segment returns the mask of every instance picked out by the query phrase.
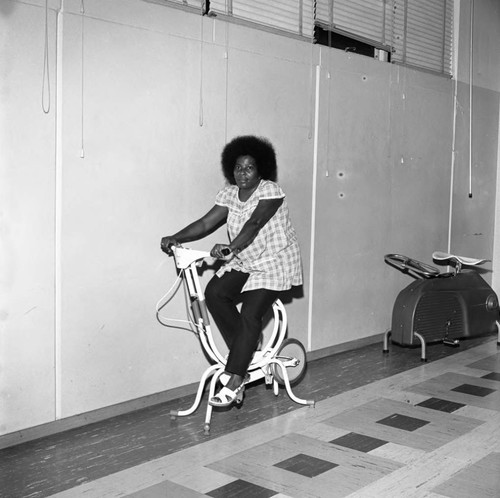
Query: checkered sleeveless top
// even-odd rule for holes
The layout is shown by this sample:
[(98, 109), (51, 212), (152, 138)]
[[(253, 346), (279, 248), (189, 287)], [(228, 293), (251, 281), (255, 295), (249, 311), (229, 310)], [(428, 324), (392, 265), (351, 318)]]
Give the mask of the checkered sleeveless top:
[(230, 241), (234, 240), (248, 220), (261, 199), (284, 199), (282, 204), (274, 215), (259, 232), (253, 242), (237, 255), (232, 257), (216, 274), (220, 276), (233, 269), (243, 272), (249, 273), (249, 278), (241, 291), (246, 291), (264, 288), (280, 291), (289, 289), (293, 286), (302, 285), (302, 268), (300, 251), (295, 231), (292, 225), (284, 193), (279, 185), (269, 180), (261, 180), (259, 185), (250, 198), (245, 202), (240, 201), (238, 195), (238, 187), (234, 185), (228, 186), (219, 191), (216, 197), (216, 204), (228, 208), (227, 228)]

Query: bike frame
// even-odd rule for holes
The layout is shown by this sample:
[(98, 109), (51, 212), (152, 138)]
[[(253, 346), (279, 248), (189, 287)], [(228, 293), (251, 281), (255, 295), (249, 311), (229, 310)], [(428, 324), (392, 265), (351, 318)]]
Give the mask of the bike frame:
[[(189, 320), (195, 328), (203, 348), (213, 362), (202, 375), (193, 405), (185, 410), (174, 410), (170, 413), (172, 418), (190, 415), (197, 409), (201, 402), (206, 383), (211, 376), (209, 392), (209, 398), (214, 396), (217, 382), (220, 376), (224, 372), (226, 360), (217, 347), (213, 337), (208, 311), (206, 306), (204, 292), (199, 278), (198, 268), (202, 261), (211, 257), (209, 252), (174, 246), (172, 249), (177, 269), (186, 286), (194, 321)], [(296, 403), (305, 405), (314, 406), (314, 401), (298, 398), (293, 394), (286, 367), (294, 367), (298, 365), (298, 360), (291, 357), (287, 358), (276, 356), (285, 339), (287, 328), (287, 314), (283, 304), (279, 299), (274, 302), (272, 307), (274, 318), (273, 328), (270, 337), (262, 349), (256, 352), (248, 370), (249, 377), (246, 383), (250, 383), (264, 378), (266, 383), (273, 385), (274, 394), (278, 396), (279, 388), (278, 381), (274, 378), (272, 365), (278, 366), (288, 395)], [(207, 410), (204, 424), (205, 432), (209, 432), (212, 410), (212, 406), (207, 403)]]

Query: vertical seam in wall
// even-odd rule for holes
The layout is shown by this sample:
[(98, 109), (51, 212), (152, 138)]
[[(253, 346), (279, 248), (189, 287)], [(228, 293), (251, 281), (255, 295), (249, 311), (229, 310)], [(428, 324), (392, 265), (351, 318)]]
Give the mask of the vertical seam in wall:
[(458, 60), (460, 13), (460, 6), (458, 2), (455, 2), (454, 7), (454, 24), (453, 28), (454, 32), (454, 45), (453, 52), (454, 56), (453, 67), (453, 73), (452, 80), (454, 85), (453, 96), (453, 108), (452, 141), (452, 155), (451, 160), (450, 183), (449, 215), (448, 228), (447, 252), (451, 254), (452, 225), (453, 213), (453, 196), (454, 176), (456, 157), (456, 137), (458, 94)]
[(473, 44), (474, 28), (474, 0), (471, 0), (470, 9), (470, 30), (469, 75), (469, 184), (468, 195), (470, 199), (473, 195), (472, 188), (472, 184), (473, 168), (472, 164), (473, 160), (473, 86), (473, 52), (474, 48)]
[(458, 85), (456, 79), (453, 80), (454, 85), (453, 100), (453, 104), (454, 108), (453, 113), (453, 121), (452, 144), (451, 171), (450, 172), (450, 189), (449, 210), (448, 231), (447, 252), (451, 253), (452, 222), (453, 214), (453, 191), (454, 181), (455, 159), (456, 137), (457, 106), (457, 87)]
[(54, 372), (55, 394), (55, 418), (59, 420), (62, 416), (61, 383), (61, 337), (62, 333), (61, 322), (61, 304), (62, 300), (61, 295), (61, 231), (62, 219), (61, 212), (62, 190), (62, 94), (63, 18), (64, 0), (63, 0), (59, 11), (57, 11), (56, 20), (56, 98), (55, 163), (55, 205), (54, 209), (55, 224), (54, 228), (55, 234), (54, 267), (55, 280), (54, 287), (55, 298), (54, 309), (55, 332), (54, 335)]
[[(497, 156), (496, 179), (495, 210), (494, 221), (493, 244), (492, 278), (492, 286), (495, 292), (499, 293), (499, 279), (497, 275), (496, 263), (499, 257), (499, 244), (498, 240), (500, 228), (499, 211), (498, 207), (500, 195), (500, 177), (499, 173), (500, 165), (500, 127), (499, 125), (497, 137)], [(500, 116), (500, 103), (499, 101), (498, 112)], [(500, 335), (499, 337), (499, 343), (500, 341)]]
[(312, 320), (314, 284), (314, 265), (315, 243), (316, 200), (317, 182), (318, 157), (319, 113), (319, 95), (320, 73), (321, 67), (317, 64), (316, 69), (315, 102), (314, 133), (313, 158), (313, 170), (312, 193), (311, 220), (310, 258), (309, 275), (309, 295), (308, 318), (308, 327), (307, 350), (312, 351)]

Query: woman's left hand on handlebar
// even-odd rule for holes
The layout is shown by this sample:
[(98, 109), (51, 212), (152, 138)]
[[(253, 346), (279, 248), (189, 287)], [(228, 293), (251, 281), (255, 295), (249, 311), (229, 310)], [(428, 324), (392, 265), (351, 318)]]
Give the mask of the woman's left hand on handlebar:
[(215, 244), (210, 253), (212, 257), (220, 259), (223, 259), (232, 253), (231, 248), (226, 244)]

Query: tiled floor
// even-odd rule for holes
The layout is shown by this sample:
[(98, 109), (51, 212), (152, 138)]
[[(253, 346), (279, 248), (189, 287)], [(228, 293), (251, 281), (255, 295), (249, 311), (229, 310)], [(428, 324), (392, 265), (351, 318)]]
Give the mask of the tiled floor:
[[(295, 390), (296, 394), (316, 398), (316, 408), (297, 406), (283, 394), (277, 398), (262, 384), (251, 387), (242, 407), (213, 413), (211, 436), (203, 434), (203, 408), (191, 416), (170, 421), (168, 416), (171, 406), (167, 404), (67, 433), (0, 451), (0, 471), (4, 476), (0, 496), (9, 498), (46, 496), (100, 498), (124, 496), (138, 498), (173, 497), (261, 498), (268, 497), (430, 497), (500, 497), (500, 360), (495, 337), (466, 341), (457, 350), (440, 345), (428, 347), (429, 363), (421, 363), (418, 350), (392, 347), (389, 355), (382, 355), (380, 344), (310, 363), (306, 378)], [(176, 406), (190, 405), (191, 399), (176, 400)]]

